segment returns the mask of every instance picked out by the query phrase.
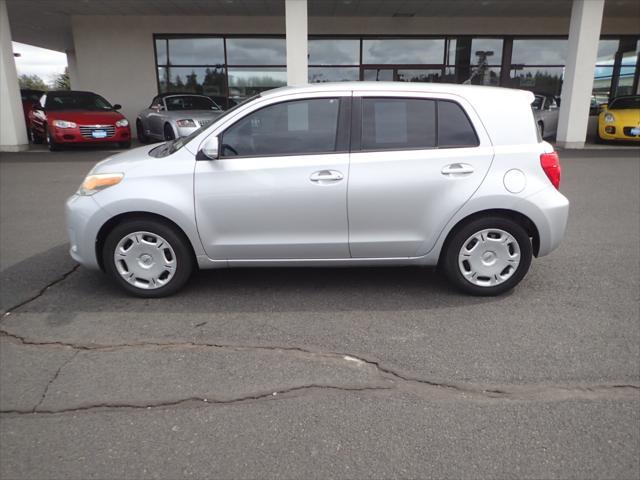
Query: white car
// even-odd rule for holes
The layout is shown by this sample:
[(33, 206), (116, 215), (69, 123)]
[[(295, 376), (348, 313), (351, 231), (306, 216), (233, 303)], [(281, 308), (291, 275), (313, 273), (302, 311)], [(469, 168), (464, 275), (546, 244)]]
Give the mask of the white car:
[(268, 91), (223, 113), (215, 122), (185, 138), (116, 155), (96, 165), (66, 205), (72, 257), (87, 267), (106, 271), (123, 289), (140, 296), (155, 297), (172, 294), (185, 284), (194, 269), (257, 266), (363, 266), (439, 265), (453, 284), (472, 295), (496, 295), (515, 287), (527, 273), (532, 257), (546, 255), (556, 248), (564, 236), (570, 202), (559, 191), (560, 163), (551, 145), (540, 140), (530, 105), (534, 97), (530, 92), (490, 87), (443, 84), (356, 82), (289, 87)]
[(536, 93), (532, 106), (534, 116), (542, 138), (549, 138), (554, 137), (557, 133), (557, 129), (559, 114), (559, 107), (558, 102), (554, 96), (542, 95), (537, 95)]

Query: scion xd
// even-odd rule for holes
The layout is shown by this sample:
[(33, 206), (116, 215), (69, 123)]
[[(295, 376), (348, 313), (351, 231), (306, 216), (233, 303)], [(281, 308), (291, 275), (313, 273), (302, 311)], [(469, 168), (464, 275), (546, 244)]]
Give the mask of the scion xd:
[(263, 93), (227, 111), (209, 125), (184, 138), (119, 154), (97, 164), (66, 205), (72, 257), (87, 267), (103, 270), (128, 292), (148, 298), (173, 294), (185, 284), (195, 268), (278, 266), (438, 265), (457, 288), (474, 295), (498, 295), (513, 288), (525, 277), (533, 256), (547, 255), (558, 246), (565, 232), (570, 202), (558, 191), (561, 171), (559, 160), (551, 145), (540, 139), (531, 109), (532, 94), (524, 91), (468, 85), (377, 83), (358, 82), (282, 88)]

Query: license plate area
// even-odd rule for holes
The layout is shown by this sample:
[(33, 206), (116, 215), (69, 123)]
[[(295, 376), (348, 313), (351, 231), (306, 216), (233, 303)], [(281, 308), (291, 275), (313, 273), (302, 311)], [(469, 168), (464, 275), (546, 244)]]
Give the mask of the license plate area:
[(630, 134), (634, 136), (640, 136), (640, 127), (635, 127), (630, 130)]
[(105, 138), (107, 137), (107, 133), (106, 130), (93, 130), (91, 134), (93, 138)]

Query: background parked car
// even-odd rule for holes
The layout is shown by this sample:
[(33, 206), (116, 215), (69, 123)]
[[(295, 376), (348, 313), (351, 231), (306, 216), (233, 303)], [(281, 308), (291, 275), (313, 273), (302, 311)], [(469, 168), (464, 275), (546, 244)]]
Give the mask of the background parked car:
[(227, 98), (229, 97), (219, 95), (215, 96), (213, 96), (209, 95), (209, 99), (210, 97), (216, 104), (220, 106), (221, 109), (226, 110), (231, 108), (238, 104), (239, 102), (232, 98)]
[(136, 122), (137, 138), (143, 143), (154, 140), (166, 141), (181, 137), (185, 137), (201, 127), (211, 123), (224, 111), (209, 97), (204, 95), (175, 93), (166, 93), (155, 96), (150, 106), (139, 114)]
[(602, 104), (602, 111), (599, 116), (598, 129), (598, 136), (599, 140), (616, 140), (640, 142), (640, 95), (633, 96), (623, 96), (615, 98), (608, 104)]
[(542, 138), (547, 138), (555, 136), (557, 132), (558, 119), (559, 113), (559, 104), (554, 96), (536, 94), (532, 107), (534, 113), (534, 117), (538, 126)]
[(46, 142), (50, 150), (56, 150), (65, 145), (88, 143), (110, 143), (117, 142), (122, 148), (129, 148), (131, 144), (131, 134), (129, 124), (126, 118), (118, 112), (120, 105), (112, 105), (102, 97), (92, 92), (80, 91), (50, 91), (40, 97), (39, 101), (35, 103), (29, 113), (28, 127), (30, 139), (34, 143)]
[(29, 112), (38, 101), (45, 92), (41, 90), (31, 89), (21, 89), (21, 97), (25, 122), (28, 131), (29, 129)]

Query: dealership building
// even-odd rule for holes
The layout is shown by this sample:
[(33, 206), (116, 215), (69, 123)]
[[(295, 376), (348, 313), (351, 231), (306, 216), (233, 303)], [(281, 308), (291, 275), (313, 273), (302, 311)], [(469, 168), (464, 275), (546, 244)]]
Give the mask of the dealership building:
[(123, 106), (122, 112), (133, 124), (138, 113), (148, 107), (155, 94), (170, 91), (198, 92), (217, 98), (219, 102), (236, 101), (271, 88), (317, 82), (355, 80), (466, 83), (525, 89), (561, 98), (557, 138), (560, 147), (581, 148), (585, 141), (592, 100), (639, 93), (640, 53), (640, 2), (636, 0), (0, 0), (1, 63), (0, 68), (0, 150), (20, 150), (27, 144), (11, 40), (66, 52), (72, 89), (93, 91)]

